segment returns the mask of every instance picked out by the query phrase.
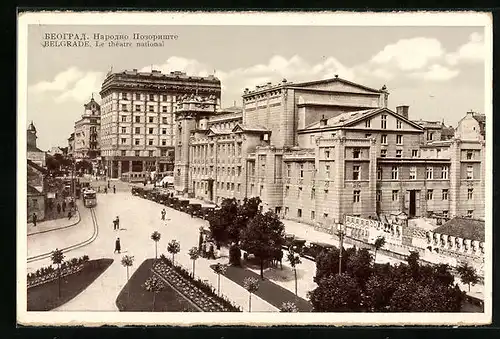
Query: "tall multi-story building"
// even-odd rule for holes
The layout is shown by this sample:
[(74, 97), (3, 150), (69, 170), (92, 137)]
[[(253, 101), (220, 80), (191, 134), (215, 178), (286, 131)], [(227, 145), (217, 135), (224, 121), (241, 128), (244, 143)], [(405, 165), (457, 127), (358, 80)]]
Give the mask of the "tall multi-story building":
[(68, 139), (68, 153), (67, 151), (68, 156), (73, 157), (75, 143), (74, 142), (75, 132), (71, 133), (69, 138)]
[(343, 219), (345, 215), (368, 217), (405, 212), (410, 218), (439, 214), (445, 218), (457, 216), (484, 218), (485, 147), (483, 115), (470, 113), (459, 123), (456, 132), (442, 122), (410, 120), (408, 106), (400, 106), (394, 111), (387, 108), (389, 94), (384, 86), (379, 90), (370, 88), (336, 77), (332, 79), (295, 84), (283, 80), (280, 84), (259, 86), (253, 91), (246, 89), (243, 96), (243, 110), (240, 117), (234, 113), (214, 114), (212, 109), (200, 110), (191, 99), (179, 104), (178, 120), (182, 127), (179, 145), (182, 150), (182, 167), (177, 168), (176, 189), (196, 197), (218, 203), (223, 197), (241, 199), (259, 195), (265, 208), (297, 221), (328, 226)]
[(45, 167), (46, 161), (46, 153), (37, 147), (37, 131), (32, 121), (27, 129), (27, 159), (42, 167)]
[(97, 160), (100, 156), (100, 147), (99, 143), (101, 119), (101, 109), (99, 104), (92, 97), (90, 101), (84, 105), (84, 112), (81, 117), (81, 119), (75, 122), (73, 141), (73, 148), (72, 153), (75, 159), (82, 159)]
[(155, 70), (148, 73), (139, 72), (135, 69), (118, 73), (109, 73), (103, 83), (100, 94), (102, 98), (101, 121), (101, 152), (107, 171), (107, 175), (112, 178), (121, 178), (125, 180), (141, 180), (153, 171), (161, 175), (171, 174), (174, 167), (175, 140), (178, 128), (175, 122), (174, 114), (179, 96), (198, 93), (202, 95), (214, 97), (215, 106), (219, 108), (221, 88), (220, 80), (212, 75), (206, 77), (190, 76), (182, 72), (172, 72), (165, 74)]

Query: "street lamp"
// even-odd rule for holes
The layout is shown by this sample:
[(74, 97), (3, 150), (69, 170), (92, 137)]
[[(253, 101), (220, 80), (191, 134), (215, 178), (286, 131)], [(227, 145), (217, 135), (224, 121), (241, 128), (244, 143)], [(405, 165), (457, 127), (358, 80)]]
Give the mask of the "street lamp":
[(345, 233), (344, 226), (342, 223), (343, 222), (338, 222), (337, 225), (337, 236), (339, 236), (339, 274), (341, 274), (342, 264), (343, 245), (343, 241)]

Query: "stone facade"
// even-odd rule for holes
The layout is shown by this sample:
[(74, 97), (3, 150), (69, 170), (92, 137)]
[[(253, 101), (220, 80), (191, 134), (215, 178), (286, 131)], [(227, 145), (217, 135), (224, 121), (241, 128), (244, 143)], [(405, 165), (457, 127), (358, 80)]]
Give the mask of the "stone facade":
[[(343, 220), (347, 215), (367, 218), (404, 212), (411, 217), (433, 216), (438, 215), (446, 219), (456, 216), (484, 218), (485, 142), (480, 133), (462, 140), (442, 122), (410, 120), (408, 106), (399, 106), (395, 112), (387, 108), (388, 94), (387, 89), (374, 90), (336, 77), (328, 80), (297, 84), (283, 82), (275, 86), (268, 84), (258, 87), (253, 91), (246, 89), (243, 98), (243, 110), (241, 118), (233, 113), (207, 115), (191, 112), (188, 123), (184, 114), (180, 120), (183, 137), (178, 141), (182, 147), (183, 162), (179, 168), (178, 191), (217, 203), (223, 198), (241, 199), (258, 195), (263, 201), (262, 207), (276, 212), (286, 218), (327, 227)], [(475, 131), (468, 119), (460, 121), (457, 135), (464, 135), (466, 130)]]
[(75, 122), (73, 139), (72, 142), (72, 154), (75, 159), (86, 159), (95, 160), (100, 157), (100, 142), (99, 144), (101, 120), (100, 106), (93, 98), (88, 103), (84, 105), (84, 112), (82, 115), (81, 119)]
[(216, 106), (220, 105), (220, 96), (221, 88), (220, 81), (213, 76), (203, 77), (190, 76), (180, 72), (172, 72), (166, 75), (154, 70), (149, 73), (142, 73), (135, 70), (118, 73), (110, 73), (103, 82), (100, 94), (102, 99), (101, 120), (101, 152), (107, 171), (108, 177), (129, 180), (143, 180), (150, 172), (155, 171), (161, 175), (172, 175), (174, 164), (175, 143), (178, 127), (175, 123), (174, 113), (177, 108), (176, 104), (179, 97), (185, 94), (201, 93), (199, 95), (214, 96)]
[(27, 130), (27, 159), (32, 161), (40, 166), (45, 167), (46, 163), (46, 153), (37, 147), (37, 131), (32, 121)]

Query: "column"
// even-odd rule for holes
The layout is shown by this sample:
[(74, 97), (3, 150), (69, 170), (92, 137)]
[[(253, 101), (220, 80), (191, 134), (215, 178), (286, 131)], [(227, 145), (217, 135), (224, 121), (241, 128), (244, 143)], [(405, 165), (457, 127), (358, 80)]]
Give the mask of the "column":
[(132, 171), (132, 162), (133, 161), (129, 160), (129, 173), (133, 172)]
[(113, 178), (114, 170), (114, 160), (110, 160), (110, 177)]
[(122, 161), (120, 160), (118, 160), (118, 178), (121, 179), (122, 171)]

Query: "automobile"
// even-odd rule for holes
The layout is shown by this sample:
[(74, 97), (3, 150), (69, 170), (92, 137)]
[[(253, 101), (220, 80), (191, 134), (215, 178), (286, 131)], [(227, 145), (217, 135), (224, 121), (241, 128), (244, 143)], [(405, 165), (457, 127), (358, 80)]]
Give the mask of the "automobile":
[(178, 203), (179, 199), (176, 197), (171, 197), (168, 202), (168, 206), (172, 208), (177, 209), (176, 207)]
[(328, 251), (333, 249), (336, 248), (334, 245), (326, 243), (317, 242), (313, 242), (308, 245), (309, 246), (304, 246), (302, 252), (304, 257), (314, 260), (316, 260), (317, 256), (324, 251)]
[(198, 203), (190, 203), (188, 207), (188, 208), (187, 212), (193, 216), (194, 217), (199, 217), (200, 215), (202, 205)]
[(183, 200), (179, 200), (177, 206), (177, 210), (181, 211), (182, 212), (187, 212), (188, 210), (189, 204), (189, 200), (187, 200), (181, 199)]

